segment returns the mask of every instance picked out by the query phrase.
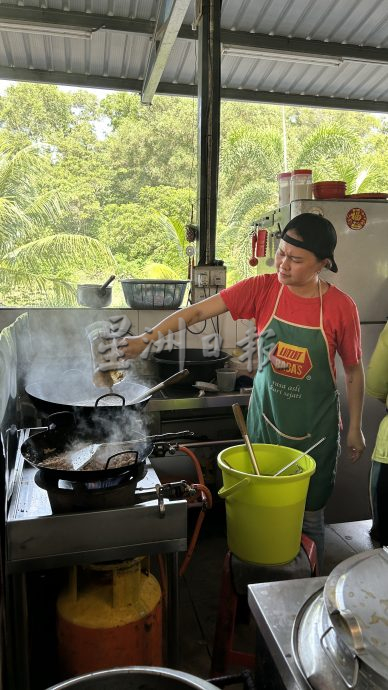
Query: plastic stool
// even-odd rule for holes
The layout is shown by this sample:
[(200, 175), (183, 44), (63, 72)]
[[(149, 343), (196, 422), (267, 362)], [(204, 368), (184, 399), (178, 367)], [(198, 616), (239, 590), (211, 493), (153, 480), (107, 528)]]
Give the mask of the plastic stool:
[(248, 584), (318, 576), (316, 544), (309, 538), (302, 533), (300, 552), (294, 560), (287, 564), (275, 566), (263, 566), (242, 561), (228, 551), (224, 560), (220, 595), (220, 599), (213, 645), (211, 672), (211, 677), (225, 673), (229, 665), (236, 665), (254, 669), (255, 661), (255, 654), (234, 650), (233, 645), (236, 616), (239, 600), (247, 595), (247, 588)]

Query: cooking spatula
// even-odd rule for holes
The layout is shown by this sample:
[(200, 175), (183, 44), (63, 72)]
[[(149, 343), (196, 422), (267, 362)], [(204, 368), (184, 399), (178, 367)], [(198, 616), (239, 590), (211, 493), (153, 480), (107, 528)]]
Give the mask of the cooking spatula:
[(67, 462), (71, 463), (72, 467), (68, 469), (78, 470), (82, 469), (92, 458), (101, 444), (93, 443), (79, 448), (75, 448), (68, 450), (64, 456)]

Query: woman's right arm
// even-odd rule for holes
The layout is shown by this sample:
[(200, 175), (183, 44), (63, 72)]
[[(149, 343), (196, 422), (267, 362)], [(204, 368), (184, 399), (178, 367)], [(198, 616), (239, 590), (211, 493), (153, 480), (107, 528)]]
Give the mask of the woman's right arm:
[(153, 327), (152, 331), (148, 331), (136, 336), (125, 337), (118, 344), (123, 353), (124, 359), (128, 359), (136, 357), (141, 354), (150, 342), (154, 342), (170, 332), (177, 332), (200, 322), (227, 312), (228, 310), (221, 296), (218, 294), (210, 297), (183, 309), (177, 311), (167, 317)]

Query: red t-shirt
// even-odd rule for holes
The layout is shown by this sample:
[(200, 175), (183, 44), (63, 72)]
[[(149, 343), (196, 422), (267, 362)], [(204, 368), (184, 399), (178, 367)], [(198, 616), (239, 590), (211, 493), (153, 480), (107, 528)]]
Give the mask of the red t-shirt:
[[(360, 323), (356, 305), (350, 297), (331, 284), (322, 298), (323, 316), (323, 326), (328, 344), (332, 368), (335, 373), (334, 359), (337, 351), (340, 356), (345, 367), (353, 366), (359, 363), (361, 359), (361, 346)], [(265, 274), (240, 281), (233, 286), (222, 290), (220, 294), (234, 320), (241, 319), (255, 319), (258, 335), (264, 330), (272, 316), (278, 294), (281, 288), (276, 274)], [(299, 325), (306, 326), (319, 327), (320, 319), (320, 297), (306, 298), (295, 295), (285, 285), (275, 314), (280, 318)]]

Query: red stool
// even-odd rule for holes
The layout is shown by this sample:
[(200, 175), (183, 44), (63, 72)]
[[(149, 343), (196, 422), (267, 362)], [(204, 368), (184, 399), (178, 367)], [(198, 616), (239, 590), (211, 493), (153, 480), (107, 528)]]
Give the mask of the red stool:
[(255, 661), (255, 655), (233, 649), (234, 632), (238, 605), (242, 598), (246, 598), (247, 585), (257, 582), (268, 582), (314, 576), (318, 576), (317, 553), (315, 542), (302, 533), (300, 551), (297, 557), (290, 563), (279, 566), (262, 566), (244, 562), (240, 560), (229, 551), (225, 557), (223, 567), (219, 606), (213, 645), (211, 672), (212, 677), (225, 673), (229, 665), (236, 665), (254, 669)]

